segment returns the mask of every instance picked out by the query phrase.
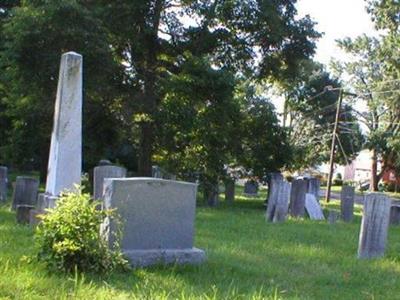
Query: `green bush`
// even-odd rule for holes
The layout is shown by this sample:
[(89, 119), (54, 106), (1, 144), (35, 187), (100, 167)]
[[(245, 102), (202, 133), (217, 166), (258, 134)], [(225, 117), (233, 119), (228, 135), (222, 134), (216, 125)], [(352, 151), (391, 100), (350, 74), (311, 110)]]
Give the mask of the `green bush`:
[(57, 201), (56, 207), (50, 210), (45, 214), (41, 216), (42, 221), (37, 228), (35, 236), (37, 245), (39, 249), (38, 259), (44, 262), (50, 269), (70, 272), (76, 270), (84, 272), (94, 272), (99, 273), (127, 267), (127, 262), (123, 257), (118, 246), (114, 247), (110, 249), (107, 242), (101, 237), (100, 226), (106, 218), (118, 219), (115, 211), (111, 210), (99, 210), (99, 202), (92, 201), (89, 194), (80, 191), (77, 193), (67, 193), (62, 195)]
[(382, 187), (383, 191), (390, 192), (396, 192), (396, 184), (393, 182), (385, 182)]
[(336, 186), (342, 186), (343, 184), (343, 180), (338, 178), (335, 178), (333, 181), (333, 185)]

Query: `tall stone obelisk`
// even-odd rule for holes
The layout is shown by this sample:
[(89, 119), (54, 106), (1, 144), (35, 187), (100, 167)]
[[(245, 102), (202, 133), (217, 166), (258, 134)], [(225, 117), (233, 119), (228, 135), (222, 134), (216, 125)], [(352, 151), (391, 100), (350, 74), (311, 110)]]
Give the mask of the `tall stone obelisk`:
[(48, 165), (48, 169), (46, 185), (46, 195), (57, 197), (64, 190), (72, 190), (75, 184), (80, 184), (81, 180), (82, 160), (82, 64), (83, 60), (81, 55), (74, 52), (69, 52), (62, 55), (60, 67), (53, 128), (51, 139), (51, 144)]

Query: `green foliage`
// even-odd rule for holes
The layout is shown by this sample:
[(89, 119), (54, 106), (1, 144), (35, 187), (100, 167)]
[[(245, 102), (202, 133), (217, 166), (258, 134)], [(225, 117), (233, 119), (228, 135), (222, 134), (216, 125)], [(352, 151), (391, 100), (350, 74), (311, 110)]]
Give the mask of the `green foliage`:
[[(115, 84), (119, 69), (112, 56), (110, 49), (106, 43), (106, 33), (99, 20), (95, 18), (94, 12), (87, 9), (77, 1), (70, 0), (60, 1), (23, 1), (20, 7), (15, 8), (3, 26), (1, 42), (4, 46), (0, 55), (0, 100), (1, 120), (9, 120), (7, 126), (0, 128), (0, 145), (1, 161), (17, 168), (41, 170), (43, 176), (46, 172), (55, 101), (60, 59), (62, 53), (75, 50), (84, 56), (84, 117), (83, 130), (85, 138), (84, 143), (84, 167), (95, 165), (99, 159), (107, 155), (111, 159), (120, 144), (119, 139), (121, 135), (117, 129), (115, 117), (111, 114), (115, 93)], [(102, 139), (96, 138), (101, 131)], [(115, 145), (111, 152), (110, 144)]]
[(341, 186), (343, 185), (343, 181), (341, 173), (337, 173), (334, 179), (333, 180), (333, 185), (336, 186)]
[(59, 198), (55, 208), (50, 210), (45, 214), (41, 216), (42, 221), (38, 226), (35, 237), (39, 249), (38, 258), (46, 264), (50, 269), (69, 272), (76, 270), (86, 272), (93, 272), (100, 273), (126, 267), (126, 263), (116, 244), (113, 250), (109, 249), (108, 244), (101, 236), (100, 230), (100, 226), (106, 218), (118, 218), (115, 211), (99, 209), (99, 203), (91, 200), (90, 194), (78, 193), (66, 193)]
[[(286, 95), (284, 117), (284, 125), (289, 127), (289, 138), (290, 142), (293, 146), (292, 153), (293, 151), (294, 162), (291, 167), (294, 169), (301, 169), (320, 164), (329, 161), (333, 127), (336, 115), (337, 103), (339, 96), (339, 90), (342, 86), (340, 81), (334, 77), (320, 64), (310, 60), (304, 60), (299, 66), (300, 74), (296, 79), (283, 82), (281, 86)], [(362, 146), (363, 140), (360, 128), (356, 121), (356, 117), (352, 110), (352, 106), (347, 103), (342, 106), (342, 112), (339, 116), (340, 128), (338, 132), (338, 139), (341, 143), (337, 145), (335, 161), (339, 163), (345, 164), (357, 155)], [(326, 87), (332, 87), (331, 91)], [(347, 130), (342, 130), (345, 126)]]
[[(285, 133), (278, 127), (270, 104), (254, 104), (263, 111), (259, 114), (242, 103), (234, 96), (239, 77), (246, 80), (263, 79), (281, 81), (296, 77), (299, 62), (314, 54), (315, 40), (321, 35), (314, 30), (314, 24), (309, 17), (298, 18), (294, 0), (228, 1), (194, 1), (140, 0), (130, 1), (37, 0), (22, 2), (3, 26), (6, 43), (0, 54), (1, 75), (0, 82), (7, 83), (3, 99), (8, 120), (13, 121), (0, 128), (0, 138), (7, 127), (0, 153), (11, 163), (41, 169), (43, 175), (46, 171), (59, 57), (63, 52), (71, 50), (81, 53), (84, 57), (85, 104), (84, 111), (84, 166), (86, 170), (95, 164), (101, 157), (116, 158), (130, 145), (128, 155), (139, 157), (137, 168), (140, 175), (150, 175), (152, 160), (161, 158), (166, 163), (174, 166), (179, 159), (189, 157), (188, 164), (193, 165), (215, 182), (226, 164), (236, 164), (241, 159), (257, 174), (283, 166), (282, 158), (276, 159), (276, 148), (285, 144)], [(237, 124), (255, 132), (247, 137), (245, 159), (239, 144), (242, 132)], [(183, 20), (198, 20), (189, 25)], [(270, 152), (262, 158), (262, 151)], [(189, 140), (194, 146), (186, 146)]]

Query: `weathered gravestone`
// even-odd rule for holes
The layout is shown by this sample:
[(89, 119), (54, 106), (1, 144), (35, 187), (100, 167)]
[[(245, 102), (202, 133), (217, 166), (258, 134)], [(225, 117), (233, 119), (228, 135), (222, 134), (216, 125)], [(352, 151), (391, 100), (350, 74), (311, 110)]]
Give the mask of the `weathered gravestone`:
[[(124, 178), (122, 179), (105, 179), (105, 187), (104, 204), (106, 209), (116, 208), (123, 222), (121, 249), (133, 266), (147, 266), (160, 263), (165, 264), (175, 263), (182, 264), (195, 264), (203, 262), (205, 258), (205, 252), (193, 247), (197, 184), (151, 178)], [(103, 234), (112, 246), (117, 225), (113, 221), (107, 220), (103, 227)]]
[(383, 194), (373, 193), (366, 196), (364, 200), (364, 207), (360, 233), (359, 237), (358, 258), (373, 258), (382, 257), (384, 254), (386, 245), (390, 216), (391, 201), (390, 198)]
[(283, 222), (286, 220), (287, 216), (290, 198), (291, 187), (290, 183), (283, 180), (278, 180), (271, 186), (272, 190), (270, 192), (270, 196), (268, 202), (266, 217), (267, 221), (276, 223), (279, 222)]
[(280, 185), (283, 181), (283, 176), (279, 173), (270, 173), (269, 175), (268, 188), (268, 193), (267, 206), (266, 217), (267, 221), (268, 221), (272, 222), (275, 214), (276, 205), (277, 205), (280, 187)]
[(307, 179), (307, 193), (314, 195), (315, 198), (317, 202), (319, 202), (320, 196), (320, 180), (316, 178), (312, 177)]
[(310, 219), (315, 220), (325, 220), (322, 209), (319, 203), (316, 199), (314, 194), (306, 193), (305, 200), (305, 207), (310, 218)]
[(341, 192), (341, 197), (340, 195), (341, 201), (341, 217), (344, 222), (351, 222), (353, 219), (354, 205), (354, 201), (355, 191), (354, 187), (348, 186), (343, 186)]
[(229, 205), (233, 204), (235, 197), (235, 180), (231, 178), (225, 180), (225, 200)]
[(329, 210), (328, 213), (328, 223), (331, 224), (335, 224), (339, 219), (339, 213), (335, 210)]
[(12, 209), (15, 211), (18, 205), (26, 205), (35, 206), (37, 202), (38, 191), (39, 185), (39, 180), (35, 178), (23, 176), (18, 176), (16, 179), (16, 183), (14, 192), (13, 196)]
[(305, 198), (307, 190), (307, 180), (301, 179), (297, 179), (292, 181), (292, 184), (290, 200), (290, 215), (294, 217), (303, 217), (305, 213)]
[(218, 205), (219, 203), (219, 185), (217, 184), (208, 184), (208, 186), (203, 188), (203, 197), (209, 206), (213, 207)]
[(400, 204), (394, 204), (391, 206), (390, 217), (390, 224), (393, 225), (400, 225)]
[(249, 196), (257, 196), (258, 194), (258, 184), (257, 182), (253, 180), (248, 180), (250, 181), (246, 181), (244, 187), (244, 194), (248, 195)]
[(7, 200), (7, 194), (8, 176), (8, 171), (7, 167), (3, 166), (0, 166), (0, 202), (3, 202)]
[(48, 167), (48, 171), (46, 185), (46, 194), (52, 196), (59, 196), (63, 190), (73, 190), (76, 184), (80, 184), (81, 180), (82, 150), (82, 56), (74, 52), (69, 52), (62, 55), (60, 68), (53, 127)]
[(176, 175), (170, 173), (166, 171), (160, 167), (155, 165), (156, 166), (152, 166), (152, 177), (157, 178), (159, 178), (171, 180), (176, 180)]
[(98, 166), (109, 166), (113, 165), (112, 162), (106, 159), (101, 159), (98, 164)]
[(157, 178), (162, 178), (162, 172), (160, 167), (158, 166), (152, 166), (152, 177)]
[(104, 183), (104, 179), (107, 178), (121, 178), (126, 177), (126, 169), (122, 167), (110, 165), (104, 165), (102, 166), (98, 166), (94, 168), (93, 174), (94, 178), (93, 193), (93, 198), (97, 200), (103, 199)]
[(81, 184), (82, 152), (82, 64), (83, 60), (81, 55), (74, 52), (69, 52), (62, 55), (60, 66), (54, 117), (53, 129), (52, 133), (45, 193), (38, 196), (38, 206), (36, 210), (31, 211), (31, 224), (37, 223), (37, 215), (44, 212), (44, 209), (54, 207), (56, 199), (63, 190), (74, 190), (76, 184)]
[(16, 217), (17, 223), (22, 224), (26, 224), (30, 223), (30, 213), (34, 208), (34, 206), (32, 205), (17, 205), (16, 210)]

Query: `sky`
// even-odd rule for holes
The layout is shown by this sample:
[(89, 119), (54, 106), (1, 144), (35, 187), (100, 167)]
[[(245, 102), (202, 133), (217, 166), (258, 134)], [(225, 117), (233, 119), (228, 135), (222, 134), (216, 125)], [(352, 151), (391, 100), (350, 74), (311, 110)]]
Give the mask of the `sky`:
[[(314, 59), (328, 66), (332, 58), (340, 60), (346, 60), (346, 54), (337, 47), (335, 40), (347, 37), (354, 38), (363, 34), (378, 36), (378, 32), (374, 28), (373, 24), (365, 7), (365, 0), (298, 0), (297, 7), (299, 17), (310, 15), (311, 19), (316, 23), (316, 30), (324, 34), (317, 42), (317, 50)], [(283, 99), (279, 97), (271, 98), (278, 112), (283, 112)]]
[(338, 59), (345, 58), (345, 54), (336, 46), (335, 40), (347, 37), (356, 37), (364, 33), (371, 35), (376, 35), (377, 33), (374, 29), (373, 24), (365, 8), (365, 0), (298, 0), (297, 7), (299, 16), (310, 15), (313, 20), (317, 22), (316, 29), (320, 32), (324, 33), (323, 37), (317, 42), (317, 51), (315, 59), (320, 62), (328, 65), (332, 57)]
[[(317, 30), (324, 33), (323, 37), (317, 42), (317, 50), (314, 59), (328, 66), (332, 58), (342, 60), (346, 60), (346, 54), (341, 51), (336, 45), (335, 39), (342, 39), (346, 37), (354, 38), (365, 33), (368, 35), (378, 35), (374, 28), (373, 24), (365, 8), (365, 0), (298, 0), (297, 8), (299, 16), (310, 15), (313, 20), (319, 24), (315, 25)], [(283, 111), (282, 105), (283, 101), (276, 101), (275, 99), (274, 103), (278, 111)], [(321, 171), (327, 171), (327, 165), (321, 167)], [(336, 170), (344, 174), (341, 168)]]

